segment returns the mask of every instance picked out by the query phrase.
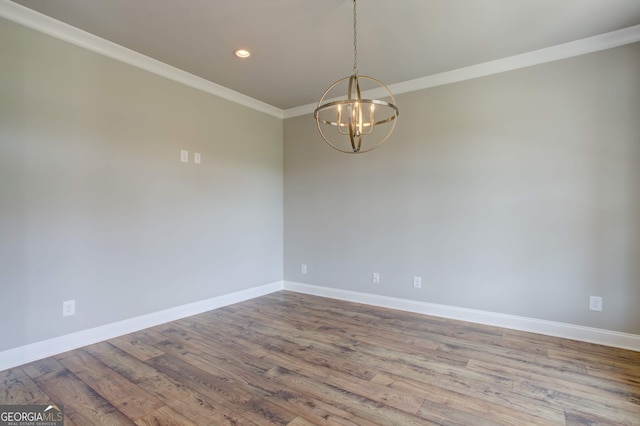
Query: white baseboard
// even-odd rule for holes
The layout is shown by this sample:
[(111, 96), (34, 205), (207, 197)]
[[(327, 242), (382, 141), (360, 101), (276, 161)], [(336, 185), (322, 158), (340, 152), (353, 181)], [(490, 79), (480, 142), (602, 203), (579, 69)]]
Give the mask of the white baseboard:
[(278, 291), (283, 289), (283, 281), (278, 281), (272, 283), (183, 305), (93, 328), (38, 342), (0, 352), (0, 371), (92, 344), (137, 331), (240, 302)]
[(308, 294), (416, 313), (453, 319), (564, 338), (632, 350), (640, 352), (640, 335), (624, 333), (569, 324), (470, 309), (390, 297), (286, 281), (278, 281), (272, 283), (184, 305), (78, 332), (34, 343), (0, 352), (0, 371), (105, 340), (208, 311), (272, 293), (283, 289)]
[(372, 294), (362, 293), (339, 289), (285, 281), (283, 289), (297, 292), (342, 300), (399, 310), (416, 313), (482, 324), (564, 338), (631, 350), (640, 351), (640, 335), (631, 334), (557, 322), (470, 309), (390, 297)]

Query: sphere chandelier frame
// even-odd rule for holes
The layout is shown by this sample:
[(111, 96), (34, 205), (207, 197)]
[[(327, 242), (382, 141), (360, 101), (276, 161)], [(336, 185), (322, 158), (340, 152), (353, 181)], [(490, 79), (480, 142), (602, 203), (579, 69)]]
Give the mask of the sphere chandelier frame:
[[(357, 13), (356, 0), (353, 0), (353, 34), (354, 53), (353, 74), (348, 77), (341, 78), (329, 86), (320, 99), (314, 111), (314, 117), (319, 133), (326, 143), (340, 152), (354, 154), (368, 152), (382, 145), (389, 137), (395, 128), (399, 114), (395, 99), (391, 92), (381, 81), (369, 76), (362, 76), (358, 74), (357, 56)], [(361, 81), (373, 83), (385, 91), (391, 102), (380, 99), (367, 99), (362, 97)], [(335, 100), (324, 101), (334, 88), (348, 81), (348, 89), (346, 98)], [(384, 135), (367, 146), (367, 141), (374, 131), (374, 126), (391, 123)], [(333, 131), (333, 135), (328, 134), (329, 130)], [(345, 142), (347, 135), (349, 143)]]

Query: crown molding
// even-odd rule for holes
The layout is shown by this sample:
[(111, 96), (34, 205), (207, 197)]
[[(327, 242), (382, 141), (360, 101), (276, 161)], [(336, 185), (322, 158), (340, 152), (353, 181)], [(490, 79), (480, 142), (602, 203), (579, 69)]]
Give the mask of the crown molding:
[[(440, 73), (404, 82), (388, 85), (388, 87), (394, 95), (426, 89), (514, 70), (551, 62), (609, 49), (633, 43), (640, 41), (640, 24), (622, 29), (566, 43), (513, 56)], [(284, 119), (312, 113), (318, 104), (314, 103), (284, 110)], [(386, 96), (385, 92), (371, 90), (362, 93), (367, 97)]]
[(112, 42), (8, 0), (0, 0), (0, 17), (7, 19), (37, 31), (86, 49), (177, 82), (281, 119), (283, 118), (283, 110), (197, 76)]
[[(179, 69), (67, 24), (8, 0), (0, 0), (0, 16), (40, 32), (97, 53), (239, 104), (278, 118), (284, 119), (312, 113), (318, 104), (314, 103), (283, 110)], [(396, 95), (430, 88), (555, 61), (609, 49), (640, 41), (640, 24), (626, 28), (550, 47), (491, 61), (387, 86)], [(373, 91), (366, 91), (365, 96), (379, 96)]]

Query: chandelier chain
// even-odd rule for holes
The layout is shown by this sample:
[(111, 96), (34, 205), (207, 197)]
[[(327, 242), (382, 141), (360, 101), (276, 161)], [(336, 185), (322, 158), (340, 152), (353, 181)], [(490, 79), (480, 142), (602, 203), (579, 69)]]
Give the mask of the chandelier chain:
[(353, 33), (354, 55), (353, 74), (356, 75), (358, 74), (357, 53), (358, 53), (357, 46), (357, 15), (356, 0), (353, 0)]

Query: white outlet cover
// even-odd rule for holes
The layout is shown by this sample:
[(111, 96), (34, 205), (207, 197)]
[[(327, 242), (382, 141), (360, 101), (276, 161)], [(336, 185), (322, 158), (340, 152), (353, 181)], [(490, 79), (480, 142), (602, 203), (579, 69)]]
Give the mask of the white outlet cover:
[(372, 275), (372, 282), (375, 283), (380, 283), (380, 274), (376, 272), (375, 271)]
[(422, 280), (421, 282), (421, 277), (417, 276), (414, 276), (413, 279), (413, 287), (416, 288), (421, 288)]
[(194, 163), (196, 164), (200, 164), (201, 162), (201, 154), (199, 153), (194, 153)]
[(593, 311), (602, 311), (602, 306), (603, 302), (602, 301), (602, 297), (596, 296), (590, 296), (590, 298), (589, 309)]
[(307, 274), (307, 266), (306, 264), (302, 264), (301, 267), (301, 273), (303, 274)]
[(180, 152), (180, 156), (181, 162), (188, 162), (189, 160), (189, 154), (187, 150), (181, 150)]
[(75, 315), (75, 300), (70, 300), (68, 301), (64, 301), (63, 304), (63, 308), (62, 313), (63, 317), (65, 317)]

